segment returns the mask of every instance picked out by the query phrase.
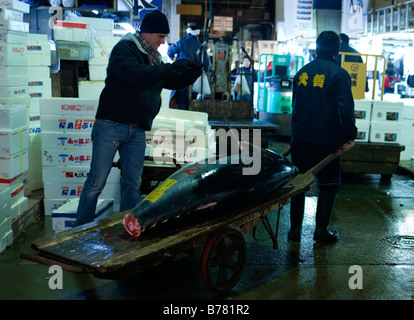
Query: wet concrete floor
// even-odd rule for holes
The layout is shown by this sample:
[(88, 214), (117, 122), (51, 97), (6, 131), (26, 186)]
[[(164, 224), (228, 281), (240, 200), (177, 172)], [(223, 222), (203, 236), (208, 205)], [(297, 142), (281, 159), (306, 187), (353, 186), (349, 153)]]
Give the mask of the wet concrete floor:
[[(30, 245), (34, 239), (53, 234), (50, 216), (41, 216), (0, 255), (0, 299), (56, 300), (63, 299), (77, 300), (98, 299), (159, 299), (166, 300), (173, 299), (208, 300), (212, 299), (235, 300), (243, 299), (256, 300), (408, 300), (414, 299), (414, 179), (408, 174), (399, 172), (393, 175), (390, 181), (382, 181), (380, 175), (344, 175), (342, 188), (336, 202), (331, 226), (337, 229), (340, 234), (340, 241), (334, 244), (317, 244), (312, 239), (316, 206), (316, 191), (314, 185), (307, 194), (304, 227), (301, 244), (287, 241), (287, 231), (289, 227), (289, 204), (282, 208), (278, 241), (279, 249), (273, 250), (271, 240), (260, 223), (257, 228), (255, 240), (250, 232), (244, 236), (247, 243), (247, 260), (244, 272), (239, 282), (226, 296), (218, 296), (210, 291), (203, 283), (199, 266), (196, 262), (184, 257), (171, 263), (119, 280), (103, 280), (90, 275), (63, 273), (63, 289), (49, 289), (49, 267), (19, 258), (22, 252), (30, 252)], [(273, 212), (269, 217), (274, 228), (277, 214)]]

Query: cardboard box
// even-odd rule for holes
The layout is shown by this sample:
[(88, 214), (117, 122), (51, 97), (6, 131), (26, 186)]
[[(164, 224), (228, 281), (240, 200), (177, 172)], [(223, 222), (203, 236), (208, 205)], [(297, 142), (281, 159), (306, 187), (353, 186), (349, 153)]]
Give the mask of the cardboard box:
[(29, 13), (30, 9), (30, 8), (29, 4), (23, 2), (18, 0), (2, 0), (0, 3), (0, 7), (3, 8), (7, 9), (11, 9), (15, 10), (19, 12), (25, 13)]
[[(87, 178), (90, 168), (89, 166), (66, 166), (62, 167), (42, 167), (42, 178), (45, 183), (54, 183), (52, 182), (67, 184), (81, 184), (85, 182)], [(120, 183), (120, 169), (113, 167), (108, 177), (106, 183), (113, 184)]]
[(392, 123), (401, 122), (403, 118), (403, 113), (404, 103), (402, 102), (377, 101), (373, 101), (372, 115), (371, 120), (378, 122), (388, 122)]
[[(79, 204), (79, 199), (72, 199), (72, 200), (64, 204), (57, 209), (52, 212), (52, 222), (53, 230), (60, 231), (69, 229), (74, 227), (76, 222), (77, 209)], [(113, 199), (98, 199), (98, 201), (95, 213), (95, 219), (100, 219), (108, 217), (113, 214)]]
[(28, 149), (29, 145), (29, 140), (28, 127), (27, 125), (13, 130), (4, 131), (0, 131), (0, 154), (12, 154), (23, 151), (23, 150)]
[(95, 116), (98, 106), (98, 99), (90, 99), (68, 98), (52, 98), (48, 99), (42, 99), (40, 102), (40, 109), (41, 115), (54, 115), (79, 116)]
[(5, 44), (26, 44), (26, 41), (27, 33), (23, 32), (6, 30), (7, 29), (0, 29), (0, 43)]
[(42, 149), (42, 166), (46, 167), (47, 166), (88, 166), (91, 164), (92, 156), (92, 149), (73, 150), (65, 149), (60, 150), (58, 149)]
[(392, 122), (390, 123), (373, 121), (371, 122), (370, 137), (370, 142), (389, 143), (400, 143), (401, 137), (401, 124)]
[(18, 152), (14, 154), (0, 154), (0, 178), (5, 179), (10, 179), (19, 175), (24, 172), (28, 170), (28, 149)]
[(74, 150), (92, 150), (92, 141), (90, 133), (72, 133), (74, 132), (66, 133), (46, 132), (42, 132), (41, 136), (41, 140), (42, 148), (45, 149)]
[(6, 107), (4, 106), (0, 106), (0, 131), (7, 130), (14, 130), (22, 127), (27, 124), (27, 107), (23, 105), (17, 106)]
[[(40, 117), (42, 132), (76, 132), (91, 133), (95, 120), (95, 116), (82, 116), (48, 115), (44, 115), (41, 110), (41, 119)], [(40, 99), (40, 108), (41, 108), (41, 104), (44, 99)]]

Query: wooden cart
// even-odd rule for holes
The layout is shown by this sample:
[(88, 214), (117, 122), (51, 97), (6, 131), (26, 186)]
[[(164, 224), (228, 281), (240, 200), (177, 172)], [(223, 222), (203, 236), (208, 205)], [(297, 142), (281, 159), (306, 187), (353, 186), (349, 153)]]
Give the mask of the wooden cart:
[[(63, 270), (76, 273), (91, 273), (100, 278), (117, 279), (133, 274), (172, 259), (179, 253), (190, 253), (200, 262), (203, 280), (209, 289), (218, 293), (230, 290), (239, 281), (244, 269), (246, 257), (246, 245), (243, 234), (254, 228), (259, 222), (263, 223), (273, 241), (273, 247), (277, 250), (277, 239), (280, 211), (283, 206), (288, 203), (290, 198), (296, 194), (304, 191), (313, 183), (316, 172), (339, 154), (334, 154), (329, 156), (312, 169), (306, 173), (298, 175), (283, 186), (243, 211), (235, 212), (201, 224), (142, 236), (138, 238), (132, 238), (125, 230), (121, 222), (125, 214), (124, 212), (114, 214), (108, 218), (97, 221), (60, 233), (52, 238), (36, 240), (31, 246), (36, 252), (28, 254), (24, 253), (20, 256), (25, 259), (48, 265), (60, 265)], [(278, 213), (275, 232), (272, 228), (267, 216), (276, 209)]]

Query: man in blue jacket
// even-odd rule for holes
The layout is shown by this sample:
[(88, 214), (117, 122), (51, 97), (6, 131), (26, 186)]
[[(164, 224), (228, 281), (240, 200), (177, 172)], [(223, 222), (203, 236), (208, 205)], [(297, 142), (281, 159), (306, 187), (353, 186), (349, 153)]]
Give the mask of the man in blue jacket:
[(94, 221), (97, 200), (106, 183), (107, 178), (111, 170), (114, 157), (118, 150), (122, 175), (120, 211), (124, 211), (133, 208), (140, 202), (140, 189), (146, 145), (145, 131), (151, 130), (153, 120), (159, 111), (161, 103), (160, 95), (163, 88), (178, 90), (184, 88), (192, 84), (202, 73), (202, 69), (186, 60), (180, 60), (172, 64), (164, 64), (158, 51), (159, 46), (164, 43), (170, 31), (168, 21), (165, 15), (159, 11), (155, 10), (145, 15), (140, 26), (140, 31), (133, 34), (127, 34), (116, 44), (111, 53), (107, 69), (107, 75), (104, 88), (100, 96), (96, 119), (92, 132), (93, 145), (91, 166), (81, 194), (76, 221), (77, 226)]
[[(349, 74), (334, 61), (339, 52), (340, 42), (338, 35), (331, 31), (323, 31), (316, 40), (316, 51), (317, 57), (298, 71), (294, 78), (293, 89), (293, 107), (291, 124), (292, 128), (291, 155), (293, 164), (298, 167), (300, 173), (305, 173), (328, 155), (340, 149), (345, 151), (353, 147), (357, 132), (354, 114), (354, 102), (351, 89), (351, 80)], [(341, 162), (339, 156), (317, 173), (319, 191), (316, 215), (316, 226), (313, 240), (323, 242), (333, 242), (339, 239), (337, 232), (332, 232), (327, 229), (332, 213), (336, 196), (340, 187)], [(302, 193), (291, 198), (290, 213), (291, 227), (288, 234), (288, 238), (293, 241), (300, 241), (304, 210), (305, 194)]]
[[(171, 60), (176, 61), (183, 59), (187, 59), (194, 63), (199, 64), (204, 63), (203, 71), (209, 71), (211, 67), (211, 61), (204, 47), (200, 50), (201, 46), (202, 46), (199, 40), (200, 27), (196, 26), (191, 26), (186, 29), (187, 36), (181, 39), (175, 43), (170, 45), (168, 48), (167, 54)], [(170, 101), (170, 107), (185, 110), (189, 109), (189, 88), (184, 88), (184, 89), (171, 92)]]

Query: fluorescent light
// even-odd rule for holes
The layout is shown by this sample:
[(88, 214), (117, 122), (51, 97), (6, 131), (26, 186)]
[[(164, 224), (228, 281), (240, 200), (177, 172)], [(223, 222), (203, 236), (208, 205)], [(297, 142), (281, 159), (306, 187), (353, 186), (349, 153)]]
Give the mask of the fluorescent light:
[(93, 13), (97, 15), (99, 12), (96, 10), (92, 10), (92, 14)]

